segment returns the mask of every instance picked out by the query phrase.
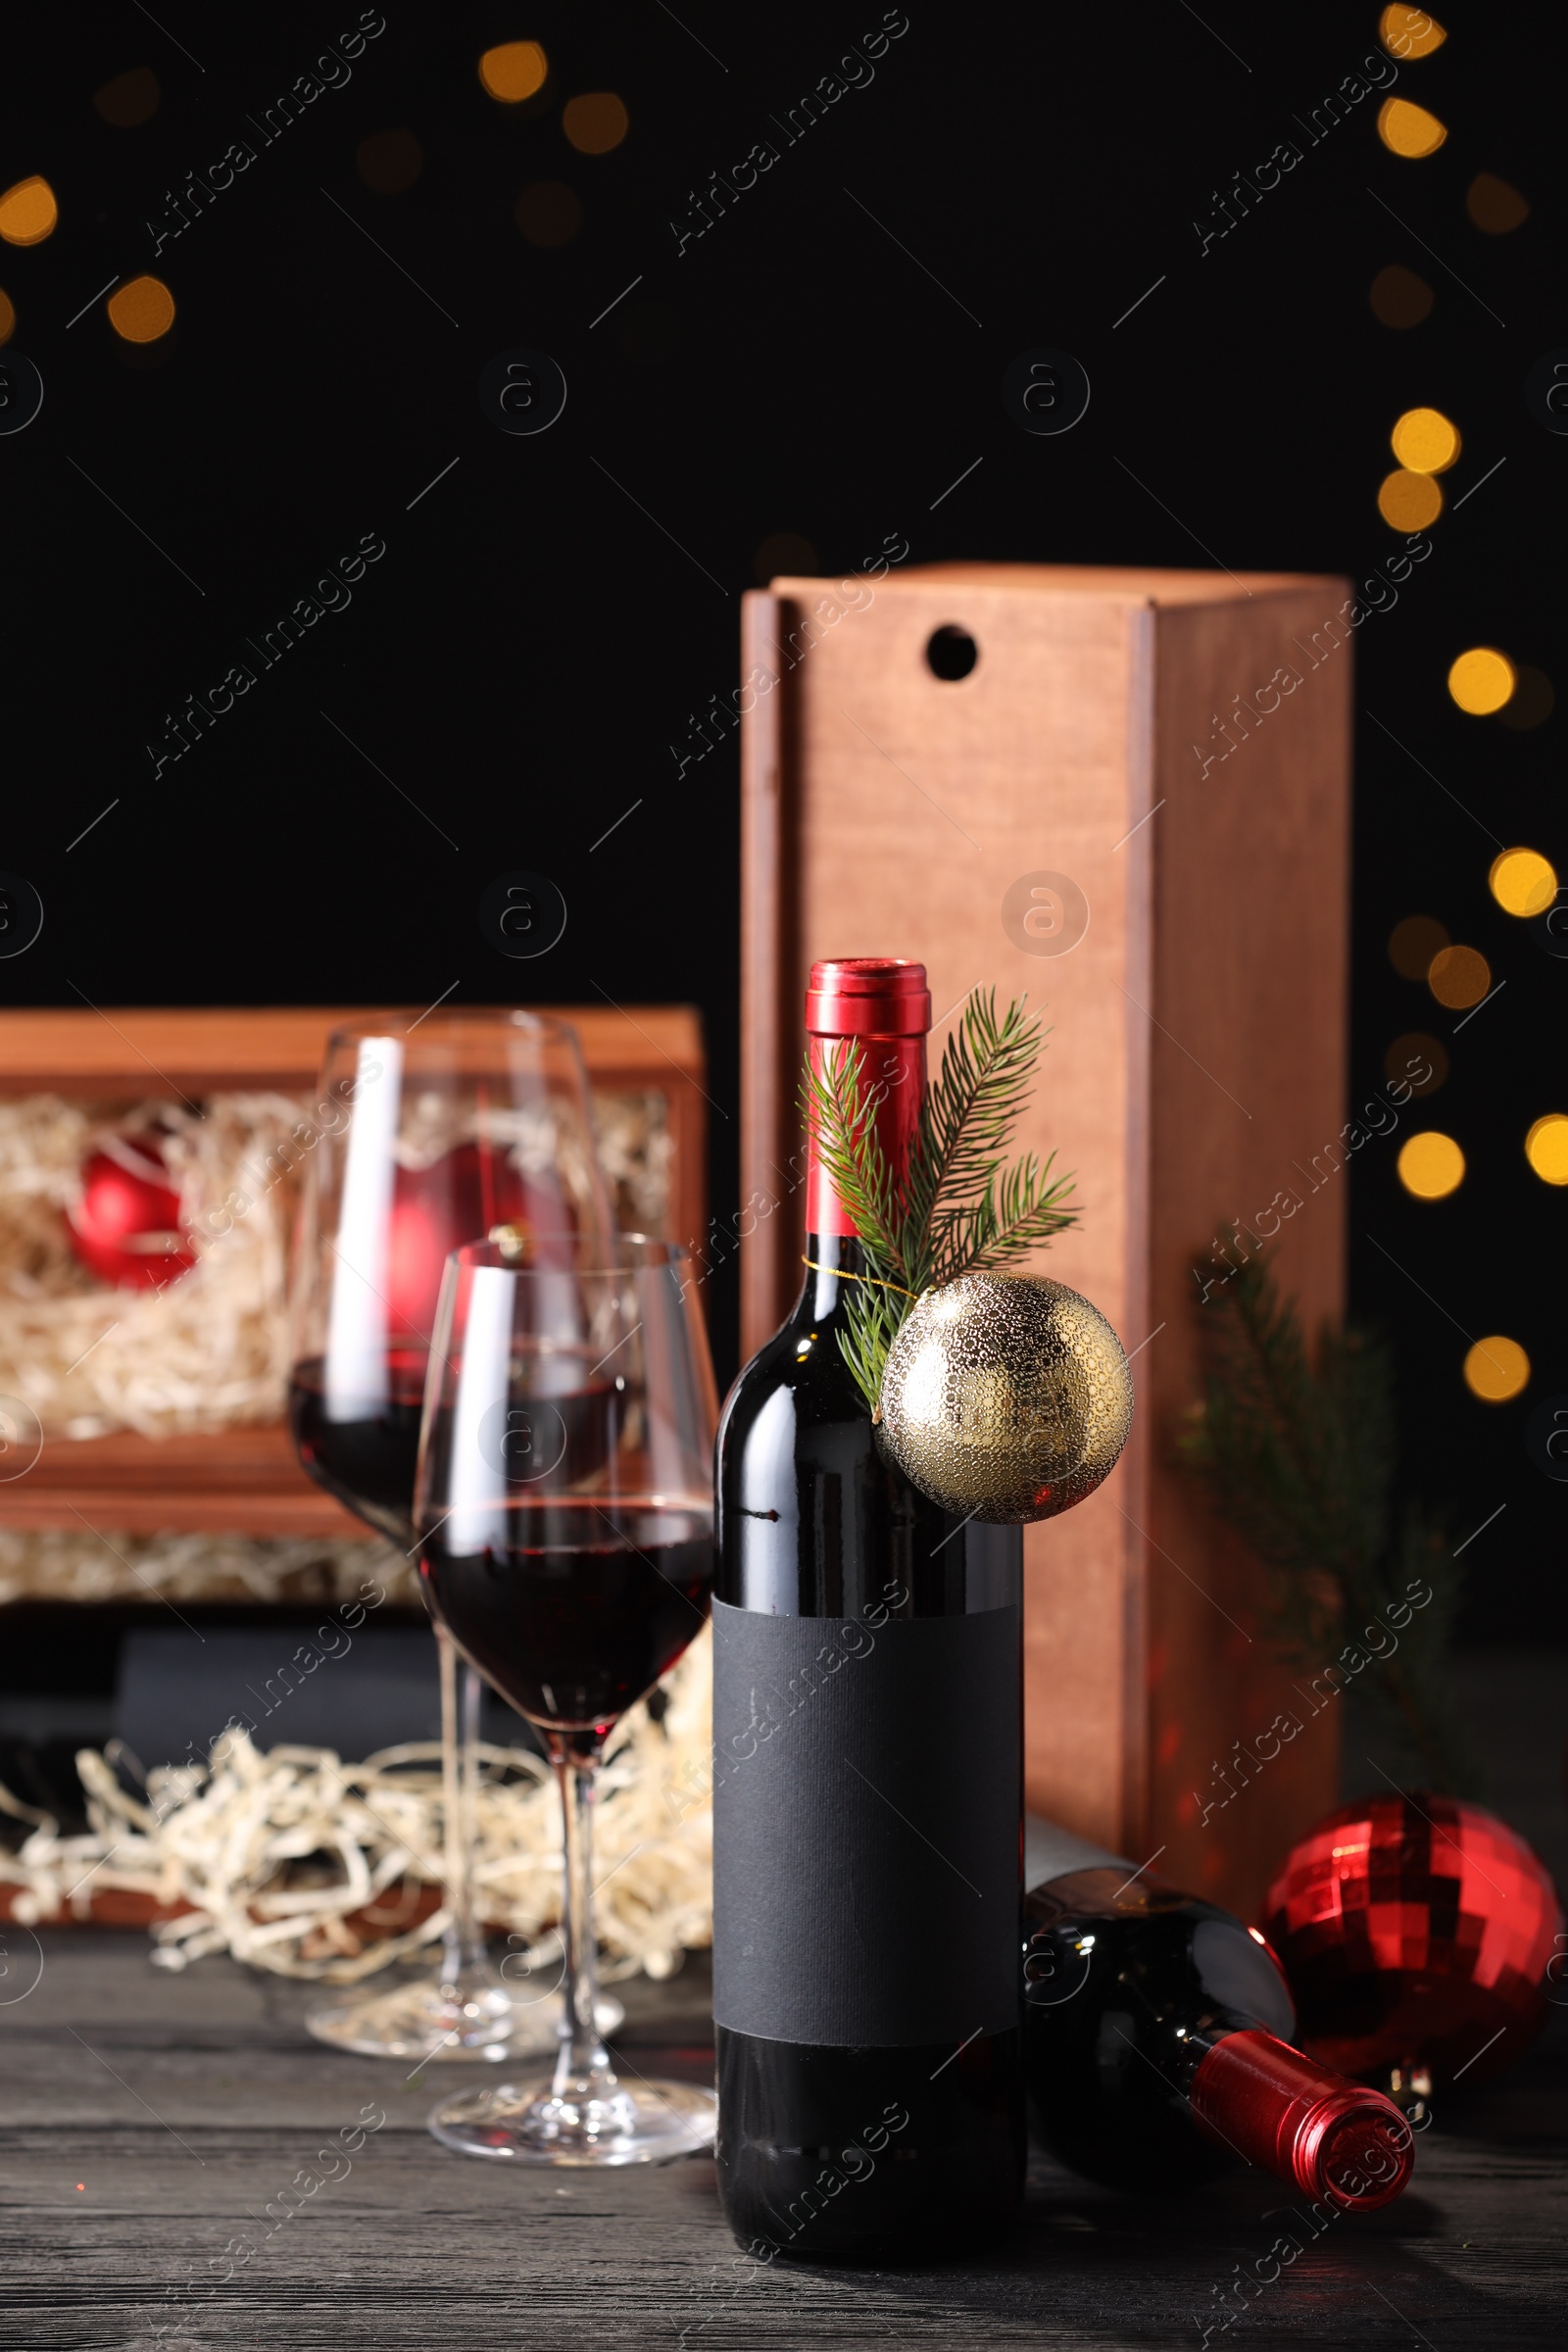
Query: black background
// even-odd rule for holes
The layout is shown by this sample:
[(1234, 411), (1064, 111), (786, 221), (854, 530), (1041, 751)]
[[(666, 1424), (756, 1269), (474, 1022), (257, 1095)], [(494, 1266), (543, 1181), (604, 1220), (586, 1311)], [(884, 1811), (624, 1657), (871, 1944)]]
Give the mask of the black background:
[[(1561, 1337), (1563, 1196), (1530, 1173), (1521, 1141), (1535, 1116), (1568, 1106), (1561, 1007), (1568, 975), (1488, 894), (1495, 848), (1523, 841), (1564, 865), (1561, 714), (1526, 733), (1458, 713), (1444, 679), (1463, 646), (1493, 642), (1551, 674), (1562, 591), (1550, 560), (1568, 450), (1526, 412), (1525, 371), (1568, 336), (1560, 251), (1562, 18), (1445, 6), (1448, 42), (1394, 84), (1449, 124), (1441, 153), (1406, 164), (1378, 142), (1376, 91), (1315, 145), (1296, 122), (1377, 49), (1375, 7), (962, 10), (916, 1), (870, 81), (789, 147), (771, 124), (881, 21), (881, 9), (464, 7), (394, 0), (344, 87), (327, 91), (154, 261), (166, 191), (206, 167), (359, 16), (355, 7), (146, 13), (116, 4), (32, 14), (0, 89), (0, 186), (39, 171), (59, 194), (60, 227), (36, 249), (0, 248), (0, 279), (47, 390), (37, 422), (0, 445), (5, 588), (1, 863), (42, 892), (43, 936), (0, 975), (11, 1004), (339, 1002), (690, 1000), (703, 1006), (711, 1062), (714, 1211), (721, 1226), (736, 1198), (738, 808), (734, 743), (676, 776), (691, 713), (735, 683), (739, 602), (772, 534), (797, 533), (837, 573), (903, 533), (912, 557), (1274, 567), (1369, 575), (1397, 546), (1374, 505), (1396, 415), (1430, 402), (1465, 434), (1430, 560), (1359, 633), (1353, 1100), (1378, 1087), (1389, 1041), (1413, 1028), (1449, 1040), (1457, 1019), (1390, 968), (1385, 941), (1400, 916), (1428, 912), (1486, 954), (1504, 988), (1459, 1034), (1429, 1118), (1462, 1142), (1470, 1173), (1447, 1202), (1411, 1200), (1381, 1143), (1352, 1163), (1352, 1299), (1398, 1341), (1408, 1488), (1449, 1507), (1457, 1536), (1505, 1507), (1469, 1553), (1471, 1639), (1564, 1639), (1563, 1504), (1524, 1446), (1531, 1410), (1568, 1386)], [(367, 532), (387, 554), (213, 732), (155, 779), (147, 744)], [(563, 942), (537, 964), (504, 963), (477, 928), (485, 883), (514, 867), (553, 876), (570, 907)], [(1006, 364), (1039, 344), (1074, 352), (1094, 385), (1086, 419), (1059, 441), (1019, 432), (998, 396)], [(475, 397), (484, 363), (518, 344), (553, 354), (570, 386), (561, 422), (536, 439), (502, 435)], [(152, 267), (174, 292), (176, 326), (141, 352), (118, 342), (94, 290)], [(1515, 1403), (1478, 1403), (1459, 1373), (1468, 1338), (1498, 1332), (1525, 1345), (1534, 1376)], [(528, 36), (549, 53), (547, 87), (519, 109), (496, 106), (474, 72), (486, 45)], [(1303, 162), (1204, 253), (1217, 191), (1290, 138)], [(631, 132), (613, 154), (579, 156), (562, 133), (564, 101), (602, 88), (622, 95)], [(694, 192), (770, 137), (779, 163), (682, 253)], [(376, 195), (355, 170), (360, 140), (398, 125), (416, 133), (425, 166), (406, 193)], [(550, 252), (518, 234), (514, 199), (542, 178), (577, 192), (581, 233)], [(1368, 283), (1390, 262), (1416, 269), (1437, 291), (1431, 318), (1403, 333), (1376, 321)], [(1482, 169), (1520, 186), (1533, 213), (1512, 235), (1482, 235), (1463, 199)], [(155, 71), (162, 103), (135, 130), (101, 122), (92, 91), (134, 66)], [(724, 1266), (711, 1286), (720, 1375), (734, 1366), (734, 1289)]]

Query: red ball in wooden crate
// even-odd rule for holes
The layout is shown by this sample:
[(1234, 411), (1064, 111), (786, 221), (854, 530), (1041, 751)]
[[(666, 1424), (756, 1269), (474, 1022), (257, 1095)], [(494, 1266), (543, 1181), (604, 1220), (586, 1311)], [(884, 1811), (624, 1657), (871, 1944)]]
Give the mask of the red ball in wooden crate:
[(1546, 1973), (1554, 1959), (1561, 1974), (1564, 1917), (1550, 1876), (1530, 1847), (1499, 1819), (1474, 1804), (1418, 1790), (1359, 1800), (1332, 1812), (1293, 1848), (1267, 1891), (1264, 1930), (1284, 1965), (1298, 2007), (1300, 2044), (1321, 2062), (1347, 2075), (1383, 2082), (1396, 2069), (1405, 2084), (1424, 2074), (1436, 2082), (1478, 2082), (1517, 2058), (1543, 2024), (1549, 1999), (1568, 1995)]
[(194, 1264), (196, 1254), (180, 1222), (180, 1200), (156, 1138), (143, 1134), (110, 1137), (82, 1164), (80, 1196), (67, 1216), (72, 1242), (79, 1260), (103, 1281), (122, 1287), (153, 1289), (182, 1274)]
[(534, 1265), (569, 1264), (574, 1222), (553, 1169), (531, 1178), (519, 1173), (507, 1154), (466, 1141), (420, 1169), (397, 1169), (390, 1222), (387, 1279), (394, 1341), (429, 1341), (446, 1254), (459, 1246), (483, 1239), (499, 1224), (513, 1226), (526, 1239), (527, 1262)]

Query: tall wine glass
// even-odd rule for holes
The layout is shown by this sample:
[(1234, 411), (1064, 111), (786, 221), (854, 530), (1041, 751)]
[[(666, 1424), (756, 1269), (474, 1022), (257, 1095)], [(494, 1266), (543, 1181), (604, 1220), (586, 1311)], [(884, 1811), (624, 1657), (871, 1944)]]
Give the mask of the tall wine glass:
[[(292, 1284), (291, 1427), (303, 1467), (359, 1517), (412, 1553), (414, 1489), (425, 1370), (446, 1254), (460, 1244), (495, 1232), (516, 1262), (563, 1272), (579, 1262), (602, 1262), (613, 1224), (597, 1156), (586, 1078), (574, 1031), (562, 1022), (520, 1011), (448, 1011), (419, 1016), (368, 1015), (332, 1033), (325, 1053), (318, 1109), (320, 1127), (300, 1204)], [(488, 1963), (471, 1894), (471, 1821), (476, 1779), (479, 1684), (442, 1639), (440, 1652), (448, 1926), (439, 1967), (416, 1981), (333, 1998), (309, 2013), (309, 2029), (324, 2041), (370, 2055), (492, 2060), (553, 2043), (560, 2000), (519, 2000)]]
[(514, 1267), (494, 1244), (461, 1249), (448, 1261), (429, 1364), (416, 1502), (421, 1577), (432, 1608), (462, 1651), (543, 1736), (563, 1796), (566, 1978), (556, 2064), (440, 2103), (429, 2120), (436, 2137), (466, 2154), (574, 2166), (608, 2166), (661, 2160), (710, 2143), (716, 2106), (711, 2089), (668, 2082), (618, 2082), (595, 2020), (597, 1987), (591, 1847), (596, 1777), (607, 1734), (685, 1649), (708, 1617), (713, 1569), (711, 1450), (716, 1413), (712, 1376), (687, 1256), (664, 1244), (621, 1236), (614, 1266), (580, 1271)]

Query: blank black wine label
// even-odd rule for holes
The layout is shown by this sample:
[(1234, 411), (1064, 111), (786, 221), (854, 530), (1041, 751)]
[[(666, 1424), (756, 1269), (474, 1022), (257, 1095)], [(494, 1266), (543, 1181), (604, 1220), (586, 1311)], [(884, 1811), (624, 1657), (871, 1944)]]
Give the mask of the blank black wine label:
[(759, 1614), (714, 1601), (714, 2021), (727, 2029), (764, 2038), (833, 2047), (926, 2045), (1013, 2029), (1019, 2022), (1020, 1617), (1013, 1605), (962, 1616), (865, 1623)]

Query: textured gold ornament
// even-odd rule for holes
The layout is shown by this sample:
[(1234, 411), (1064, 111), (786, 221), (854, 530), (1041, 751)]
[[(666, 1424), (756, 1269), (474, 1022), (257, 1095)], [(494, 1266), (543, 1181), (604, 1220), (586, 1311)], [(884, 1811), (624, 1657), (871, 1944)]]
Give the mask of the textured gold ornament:
[(1101, 1312), (1083, 1296), (1048, 1278), (983, 1274), (968, 1275), (922, 1295), (906, 1316), (889, 1352), (880, 1398), (884, 1441), (900, 1468), (926, 1496), (949, 1511), (1000, 1523), (1031, 1522), (1054, 1516), (1085, 1498), (1115, 1466), (1131, 1427), (1132, 1377), (1117, 1336)]

